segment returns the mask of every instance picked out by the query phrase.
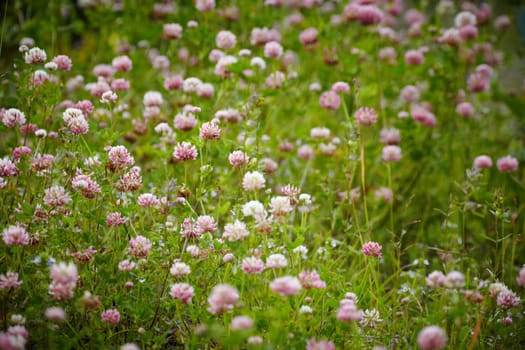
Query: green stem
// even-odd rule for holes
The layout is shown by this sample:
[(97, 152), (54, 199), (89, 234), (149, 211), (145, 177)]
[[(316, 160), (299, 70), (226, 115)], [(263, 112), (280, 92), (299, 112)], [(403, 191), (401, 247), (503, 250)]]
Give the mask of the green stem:
[(363, 201), (366, 229), (367, 235), (367, 239), (370, 239), (370, 231), (368, 213), (367, 206), (366, 193), (365, 174), (366, 176), (365, 167), (365, 157), (364, 152), (365, 154), (364, 145), (364, 139), (363, 134), (361, 129), (360, 138), (360, 154), (361, 176), (361, 182)]

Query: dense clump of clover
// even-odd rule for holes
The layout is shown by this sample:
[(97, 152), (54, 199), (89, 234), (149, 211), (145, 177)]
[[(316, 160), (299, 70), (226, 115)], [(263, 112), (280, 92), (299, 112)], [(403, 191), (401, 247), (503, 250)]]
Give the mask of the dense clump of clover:
[(225, 348), (372, 349), (516, 348), (523, 343), (524, 246), (522, 241), (524, 189), (523, 114), (525, 107), (525, 82), (506, 65), (518, 56), (515, 8), (483, 3), (447, 1), (413, 7), (403, 0), (274, 0), (221, 2), (198, 0), (184, 4), (172, 1), (138, 3), (82, 1), (77, 8), (64, 4), (30, 4), (25, 12), (6, 2), (3, 31), (0, 119), (0, 225), (2, 252), (0, 259), (0, 349), (112, 347), (127, 350), (146, 348)]

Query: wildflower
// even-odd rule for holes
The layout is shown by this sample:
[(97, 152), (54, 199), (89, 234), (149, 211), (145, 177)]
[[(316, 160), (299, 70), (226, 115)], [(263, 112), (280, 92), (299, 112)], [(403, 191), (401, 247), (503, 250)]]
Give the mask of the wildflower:
[(424, 350), (439, 350), (445, 348), (447, 342), (447, 338), (444, 330), (437, 326), (427, 326), (421, 330), (418, 336), (417, 343), (420, 348)]
[(143, 236), (140, 235), (131, 239), (129, 242), (130, 250), (130, 254), (136, 257), (144, 257), (148, 255), (150, 251), (152, 245), (150, 240)]
[(354, 301), (349, 299), (342, 299), (340, 303), (336, 318), (341, 321), (347, 322), (352, 321), (360, 321), (363, 316), (363, 312), (358, 309)]
[(252, 45), (264, 45), (270, 41), (274, 41), (278, 42), (281, 40), (281, 36), (279, 32), (278, 31), (274, 29), (262, 28), (253, 28), (251, 32), (251, 36), (250, 41)]
[(420, 97), (420, 93), (419, 89), (415, 86), (411, 85), (406, 85), (401, 91), (400, 95), (401, 99), (408, 103), (412, 103), (418, 101)]
[(414, 66), (423, 64), (424, 60), (424, 58), (423, 53), (419, 50), (408, 50), (405, 54), (404, 58), (406, 63), (409, 65), (413, 65)]
[(50, 307), (45, 310), (45, 317), (49, 320), (55, 322), (61, 323), (62, 322), (66, 319), (66, 314), (64, 310), (62, 308), (58, 307)]
[(287, 261), (285, 256), (281, 254), (273, 254), (269, 256), (268, 257), (266, 261), (266, 267), (269, 268), (275, 269), (279, 268), (283, 268), (287, 266)]
[(272, 58), (279, 58), (283, 53), (283, 49), (280, 43), (276, 41), (270, 41), (265, 44), (264, 51), (264, 53), (265, 57)]
[(465, 284), (465, 278), (464, 274), (458, 271), (450, 271), (446, 276), (444, 284), (446, 288), (462, 288)]
[(508, 16), (504, 15), (497, 17), (494, 22), (494, 26), (497, 30), (502, 31), (507, 29), (511, 26), (511, 22)]
[(176, 261), (178, 262), (174, 262), (170, 269), (170, 274), (176, 277), (181, 276), (188, 275), (192, 272), (191, 271), (190, 267), (186, 264), (182, 262)]
[(114, 70), (112, 66), (111, 65), (103, 64), (98, 64), (100, 65), (96, 65), (93, 70), (93, 74), (97, 76), (97, 77), (101, 77), (108, 78), (112, 76), (114, 72)]
[(199, 12), (207, 12), (213, 10), (215, 7), (215, 0), (196, 0), (195, 2), (195, 6)]
[(363, 25), (369, 25), (376, 24), (380, 23), (383, 19), (383, 13), (380, 9), (373, 5), (364, 5), (358, 7), (357, 14), (357, 20)]
[(200, 252), (200, 250), (198, 246), (194, 245), (189, 245), (188, 247), (187, 245), (186, 251), (191, 257), (195, 258), (199, 256)]
[(7, 156), (1, 159), (0, 160), (0, 176), (5, 177), (15, 176), (18, 175), (19, 170), (18, 169), (14, 163)]
[(163, 24), (163, 36), (164, 38), (173, 40), (180, 39), (182, 36), (182, 31), (183, 29), (181, 25), (177, 23), (171, 23), (167, 24)]
[(140, 195), (137, 200), (138, 204), (142, 207), (155, 207), (159, 205), (160, 203), (159, 199), (153, 194), (149, 193), (145, 193)]
[(73, 290), (76, 286), (76, 283), (78, 279), (78, 271), (76, 265), (72, 263), (67, 263), (62, 262), (58, 264), (54, 264), (51, 268), (50, 274), (53, 281), (49, 287), (49, 293), (54, 299), (59, 300), (65, 300), (70, 299), (73, 295)]
[(132, 66), (132, 62), (130, 58), (126, 55), (122, 55), (124, 56), (119, 56), (114, 58), (112, 61), (112, 65), (115, 70), (121, 72), (125, 72), (131, 70)]
[(228, 159), (233, 168), (238, 168), (244, 165), (248, 162), (249, 158), (243, 151), (233, 151), (233, 152), (229, 154)]
[(88, 262), (92, 259), (94, 254), (96, 254), (96, 252), (98, 252), (91, 247), (86, 248), (86, 249), (74, 252), (70, 254), (72, 256), (76, 258), (79, 263), (84, 263)]
[(520, 303), (520, 297), (517, 296), (516, 293), (506, 288), (499, 293), (498, 292), (497, 298), (496, 300), (498, 305), (508, 309), (508, 308), (512, 308), (518, 306)]
[(356, 111), (355, 116), (356, 119), (359, 125), (368, 126), (376, 123), (377, 119), (377, 114), (373, 108), (365, 107), (361, 107)]
[(260, 259), (256, 257), (248, 257), (244, 259), (243, 258), (242, 266), (242, 270), (247, 274), (259, 274), (263, 271), (265, 266), (264, 262)]
[(18, 325), (25, 325), (26, 323), (26, 318), (23, 316), (19, 314), (12, 314), (11, 317), (11, 323)]
[(397, 54), (394, 48), (390, 47), (385, 47), (387, 48), (383, 48), (380, 50), (378, 55), (380, 60), (385, 61), (386, 61), (391, 64), (395, 64), (395, 61), (397, 57)]
[(107, 104), (116, 102), (118, 99), (118, 95), (112, 91), (110, 89), (102, 94), (100, 101)]
[(450, 28), (446, 30), (445, 30), (442, 35), (439, 39), (439, 42), (444, 43), (450, 46), (455, 47), (459, 46), (463, 39), (462, 38), (458, 29), (454, 28)]
[(301, 289), (301, 285), (300, 281), (296, 278), (291, 276), (286, 276), (274, 279), (270, 284), (270, 289), (274, 292), (279, 294), (283, 296), (288, 296), (297, 294)]
[(313, 148), (309, 145), (305, 144), (300, 147), (299, 148), (297, 152), (299, 158), (300, 158), (304, 160), (310, 160), (314, 158), (315, 157), (315, 153)]
[(236, 44), (236, 35), (229, 31), (221, 31), (217, 34), (216, 39), (216, 44), (219, 49), (232, 49)]
[(88, 291), (84, 291), (84, 294), (80, 299), (82, 303), (84, 308), (89, 309), (94, 309), (98, 307), (101, 303), (100, 296), (93, 295), (92, 293)]
[(311, 314), (313, 313), (313, 309), (310, 306), (306, 305), (302, 305), (299, 309), (299, 313), (302, 314)]
[(170, 294), (173, 298), (181, 300), (183, 303), (188, 304), (191, 302), (192, 298), (194, 295), (194, 288), (190, 285), (186, 283), (179, 283), (172, 285), (170, 289)]
[(245, 316), (237, 316), (232, 319), (231, 324), (230, 326), (231, 330), (248, 330), (252, 328), (253, 328), (254, 324), (253, 320), (249, 317)]
[(262, 337), (258, 336), (251, 336), (247, 339), (247, 343), (249, 344), (253, 344), (256, 345), (264, 343)]
[(487, 91), (489, 88), (489, 84), (488, 80), (485, 75), (478, 73), (474, 73), (468, 76), (467, 83), (468, 87), (471, 92), (476, 93)]
[(72, 65), (72, 60), (66, 55), (59, 55), (55, 57), (54, 57), (52, 61), (53, 62), (54, 62), (59, 70), (68, 71), (71, 69)]
[(78, 101), (73, 107), (82, 111), (85, 117), (86, 117), (93, 112), (94, 108), (92, 102), (88, 100), (80, 100), (82, 101)]
[(273, 197), (270, 201), (269, 208), (270, 206), (270, 211), (273, 215), (277, 217), (281, 217), (287, 214), (293, 210), (292, 206), (291, 206), (289, 197), (283, 196), (276, 196), (278, 197)]
[(362, 250), (363, 254), (370, 256), (381, 258), (381, 252), (382, 246), (376, 242), (368, 242), (363, 245)]
[(198, 230), (194, 219), (190, 218), (185, 218), (182, 223), (180, 232), (183, 237), (188, 238), (197, 237), (201, 235), (201, 232)]
[(525, 266), (523, 266), (520, 270), (517, 278), (517, 282), (519, 286), (525, 286)]
[(77, 174), (72, 181), (72, 186), (75, 191), (80, 191), (85, 198), (94, 198), (95, 194), (101, 192), (100, 187), (97, 182), (93, 181), (89, 175)]
[(120, 314), (118, 310), (116, 309), (109, 309), (102, 312), (101, 317), (102, 321), (106, 323), (114, 324), (118, 324), (120, 320)]
[(389, 203), (392, 201), (394, 194), (393, 194), (391, 189), (387, 187), (381, 187), (376, 190), (375, 191), (374, 193), (376, 200), (383, 200), (386, 202), (384, 203)]
[(497, 297), (502, 291), (507, 290), (508, 290), (508, 288), (505, 284), (497, 282), (495, 283), (490, 284), (489, 289), (489, 295), (493, 298), (497, 298)]
[(386, 129), (382, 129), (380, 133), (380, 142), (386, 145), (395, 145), (399, 143), (401, 138), (399, 129), (394, 128), (390, 128)]
[(120, 261), (118, 265), (118, 269), (121, 271), (127, 271), (127, 272), (131, 271), (135, 269), (137, 265), (133, 262), (127, 259), (126, 260)]
[(318, 30), (315, 28), (309, 28), (307, 29), (306, 29), (300, 33), (299, 39), (304, 46), (312, 45), (316, 43), (317, 41), (318, 34)]
[(264, 167), (263, 170), (264, 172), (269, 174), (274, 173), (278, 166), (277, 164), (273, 159), (269, 158), (264, 158), (262, 159), (261, 160), (261, 164), (262, 163)]
[(89, 128), (88, 122), (87, 122), (82, 111), (76, 108), (68, 108), (63, 114), (63, 120), (65, 121), (66, 125), (71, 131), (73, 135), (77, 135), (86, 134)]
[(25, 349), (25, 347), (27, 340), (26, 338), (22, 336), (17, 334), (18, 335), (9, 334), (9, 332), (0, 332), (0, 345), (2, 349), (17, 350), (21, 350)]
[(224, 231), (222, 237), (228, 240), (229, 241), (237, 241), (242, 240), (249, 235), (249, 233), (244, 222), (237, 220), (232, 224), (232, 223), (225, 224)]
[(506, 318), (498, 319), (497, 322), (500, 322), (506, 325), (509, 325), (513, 323), (513, 321), (511, 317), (504, 317)]
[(243, 205), (242, 210), (244, 216), (251, 216), (255, 218), (260, 217), (265, 217), (266, 215), (266, 211), (264, 208), (263, 204), (258, 201), (254, 200), (248, 202)]
[(115, 227), (123, 224), (126, 223), (126, 218), (122, 216), (123, 215), (119, 212), (111, 212), (113, 213), (109, 213), (106, 218), (106, 225)]
[(220, 284), (215, 286), (212, 290), (210, 295), (208, 299), (209, 306), (208, 311), (214, 314), (220, 314), (226, 311), (233, 309), (235, 303), (237, 303), (239, 299), (239, 294), (237, 290), (233, 287), (227, 284)]
[(320, 279), (320, 277), (316, 270), (309, 271), (307, 270), (300, 273), (299, 277), (303, 288), (308, 289), (322, 289), (326, 288), (326, 283)]
[(250, 66), (257, 67), (258, 67), (259, 70), (265, 70), (266, 68), (266, 62), (260, 57), (253, 57), (250, 62)]
[(214, 93), (214, 87), (212, 84), (208, 83), (203, 83), (199, 85), (196, 92), (198, 97), (205, 98), (209, 98), (213, 97)]
[(317, 341), (315, 338), (311, 338), (308, 342), (306, 348), (306, 350), (335, 350), (336, 348), (334, 343), (330, 341), (326, 340), (321, 340)]
[(143, 102), (146, 107), (156, 107), (160, 106), (163, 102), (163, 99), (161, 93), (156, 91), (149, 91), (147, 92), (146, 92), (143, 98)]
[(507, 156), (505, 157), (499, 158), (497, 161), (497, 167), (500, 172), (512, 172), (517, 170), (518, 166), (518, 160), (515, 158), (511, 156)]
[(322, 94), (319, 100), (319, 104), (324, 108), (330, 110), (334, 110), (338, 109), (341, 103), (341, 99), (337, 93), (331, 90), (327, 91)]
[(425, 108), (421, 106), (417, 105), (412, 105), (411, 110), (411, 117), (416, 121), (422, 124), (422, 125), (430, 127), (435, 125), (436, 124), (436, 120), (435, 115)]
[(221, 131), (221, 130), (217, 124), (218, 124), (217, 120), (213, 120), (210, 122), (205, 122), (201, 127), (200, 132), (200, 136), (205, 140), (216, 140), (220, 139)]
[(183, 82), (184, 80), (182, 76), (178, 75), (174, 76), (170, 76), (165, 78), (164, 83), (164, 88), (168, 90), (178, 90), (182, 88)]
[(382, 153), (382, 159), (387, 162), (398, 162), (401, 158), (401, 149), (399, 146), (393, 145), (388, 145), (383, 148)]
[(493, 163), (491, 158), (489, 156), (485, 155), (483, 155), (476, 157), (474, 160), (473, 167), (479, 169), (489, 168), (492, 167)]
[(285, 74), (279, 71), (275, 71), (277, 72), (272, 73), (266, 78), (265, 83), (269, 89), (277, 89), (281, 87), (285, 80)]
[(51, 277), (54, 282), (63, 284), (76, 283), (78, 276), (78, 271), (76, 266), (72, 263), (67, 263), (62, 262), (58, 264), (54, 264), (51, 268)]
[(455, 27), (459, 28), (470, 25), (474, 25), (474, 27), (477, 23), (476, 16), (472, 13), (468, 11), (464, 11), (459, 13), (455, 16), (454, 22), (455, 26)]
[(203, 82), (199, 79), (194, 77), (188, 77), (190, 78), (186, 78), (183, 82), (182, 88), (185, 93), (187, 93), (196, 92), (198, 88), (202, 83)]
[(223, 262), (226, 263), (233, 261), (235, 257), (233, 254), (229, 253), (228, 253), (223, 256)]
[(473, 115), (474, 111), (473, 107), (472, 106), (469, 102), (462, 102), (456, 106), (456, 113), (464, 117), (470, 117)]
[(25, 228), (18, 225), (14, 226), (12, 225), (2, 231), (2, 238), (4, 242), (9, 246), (20, 246), (29, 244), (29, 236)]
[(141, 188), (142, 184), (142, 178), (140, 174), (141, 170), (139, 167), (132, 167), (129, 172), (121, 176), (121, 178), (113, 185), (117, 190), (123, 192), (135, 191)]
[(31, 159), (31, 169), (35, 171), (38, 171), (50, 169), (52, 166), (55, 158), (53, 155), (47, 154), (43, 154), (45, 155), (35, 155), (35, 157)]
[(312, 128), (310, 131), (310, 136), (314, 139), (329, 139), (330, 135), (330, 129), (323, 127), (315, 127), (317, 128)]
[(446, 278), (444, 274), (440, 271), (433, 271), (433, 272), (429, 274), (426, 278), (426, 285), (430, 287), (439, 287), (444, 285), (446, 280)]
[(174, 158), (180, 161), (193, 160), (197, 158), (198, 154), (197, 150), (195, 146), (189, 142), (181, 142), (183, 143), (178, 143), (174, 150), (173, 155)]
[(10, 271), (9, 271), (4, 274), (0, 274), (0, 289), (5, 289), (3, 290), (10, 289), (15, 290), (20, 287), (23, 283), (23, 282), (18, 279), (19, 277), (18, 273)]
[(244, 175), (243, 179), (242, 184), (243, 189), (247, 191), (256, 191), (265, 187), (265, 183), (266, 181), (264, 177), (261, 173), (257, 171), (252, 171), (254, 172), (248, 172)]
[(377, 324), (378, 323), (382, 322), (382, 320), (378, 311), (378, 310), (374, 309), (370, 310), (366, 309), (362, 314), (362, 317), (360, 321), (360, 325), (365, 327), (376, 328)]
[(9, 108), (8, 110), (3, 113), (3, 117), (1, 119), (4, 125), (8, 127), (12, 127), (22, 125), (26, 123), (26, 118), (24, 113), (18, 109), (14, 108)]
[(305, 260), (307, 259), (308, 248), (303, 245), (300, 245), (293, 249), (294, 254), (295, 253), (301, 255), (301, 258)]
[(71, 199), (69, 195), (62, 186), (53, 186), (45, 190), (44, 203), (49, 206), (54, 208), (55, 207), (61, 207), (65, 205), (71, 201)]
[(45, 51), (37, 47), (34, 47), (25, 52), (24, 58), (26, 63), (30, 64), (41, 63), (45, 62), (47, 58), (47, 55)]
[(230, 72), (229, 67), (234, 64), (238, 62), (238, 60), (235, 56), (227, 55), (222, 57), (218, 60), (214, 70), (215, 74), (221, 77), (225, 78), (230, 77), (232, 73)]
[[(182, 131), (187, 131), (191, 130), (196, 126), (197, 122), (197, 121), (193, 113), (179, 113), (175, 116), (174, 121), (175, 128), (176, 128)], [(220, 136), (220, 132), (219, 130), (219, 134)]]
[(216, 231), (216, 223), (214, 218), (210, 216), (206, 215), (202, 215), (197, 218), (196, 223), (196, 228), (195, 228), (199, 235), (205, 232), (209, 232), (211, 233)]

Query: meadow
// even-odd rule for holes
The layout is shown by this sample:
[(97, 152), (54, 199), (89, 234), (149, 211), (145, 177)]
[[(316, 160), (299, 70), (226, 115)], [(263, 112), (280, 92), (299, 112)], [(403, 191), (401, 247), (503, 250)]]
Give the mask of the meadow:
[(525, 193), (525, 8), (517, 2), (372, 0), (230, 0), (158, 1), (145, 0), (5, 1), (1, 6), (0, 73), (0, 349), (323, 349), (520, 349), (525, 347)]

